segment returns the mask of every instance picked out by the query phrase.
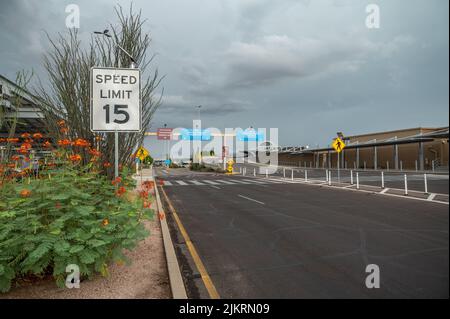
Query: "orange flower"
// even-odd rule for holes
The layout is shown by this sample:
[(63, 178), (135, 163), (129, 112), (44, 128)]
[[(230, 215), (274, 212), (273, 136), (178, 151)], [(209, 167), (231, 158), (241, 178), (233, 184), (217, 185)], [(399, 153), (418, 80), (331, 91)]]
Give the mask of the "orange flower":
[(77, 154), (73, 154), (75, 155), (70, 155), (69, 157), (70, 161), (75, 162), (77, 162), (81, 160), (81, 155)]
[(17, 143), (19, 140), (19, 138), (8, 138), (5, 140), (9, 143)]
[(61, 120), (56, 123), (61, 127), (63, 127), (65, 125), (65, 121), (63, 120)]
[(52, 144), (48, 141), (47, 141), (43, 143), (43, 147), (48, 148), (50, 148)]
[(106, 217), (104, 220), (103, 218), (102, 224), (103, 226), (107, 226), (109, 223), (109, 221)]
[(151, 201), (144, 200), (143, 205), (144, 208), (150, 208), (151, 206)]
[(39, 139), (43, 138), (43, 135), (40, 133), (34, 133), (33, 136), (34, 139)]
[(125, 187), (121, 186), (116, 192), (116, 195), (119, 196), (123, 195), (126, 191)]
[(90, 148), (88, 152), (90, 152), (88, 153), (96, 157), (100, 157), (101, 156), (101, 152), (93, 148)]
[(148, 191), (149, 190), (153, 189), (154, 185), (154, 182), (152, 181), (145, 181), (142, 185), (144, 189)]
[(21, 158), (17, 155), (13, 155), (11, 158), (12, 161), (17, 161)]
[(90, 145), (91, 144), (87, 141), (83, 139), (79, 138), (80, 139), (76, 139), (73, 143), (73, 146), (82, 147), (89, 147)]
[(107, 162), (104, 162), (103, 165), (106, 169), (107, 168), (111, 167), (111, 163)]
[(6, 142), (7, 140), (8, 139), (2, 138), (0, 138), (0, 142)]
[(102, 137), (101, 136), (97, 136), (96, 135), (95, 140), (98, 141), (102, 140)]
[(10, 163), (6, 165), (8, 166), (6, 167), (11, 168), (15, 168), (15, 164), (14, 163)]
[(119, 175), (118, 177), (117, 177), (112, 181), (112, 185), (115, 185), (121, 183), (122, 179)]
[(68, 128), (64, 127), (63, 126), (60, 130), (61, 133), (66, 134), (68, 133)]
[(20, 147), (19, 152), (22, 154), (26, 154), (31, 148), (32, 147), (30, 143), (23, 143)]
[(61, 139), (63, 140), (59, 140), (58, 143), (59, 146), (63, 146), (63, 147), (71, 145), (71, 141), (68, 139)]
[(30, 138), (31, 136), (31, 134), (29, 133), (25, 133), (21, 134), (21, 137), (24, 138)]
[(144, 190), (140, 191), (140, 197), (144, 199), (148, 198), (149, 193), (148, 192), (147, 190)]
[(27, 197), (29, 197), (31, 195), (31, 191), (26, 189), (24, 189), (20, 192), (20, 196), (24, 198)]

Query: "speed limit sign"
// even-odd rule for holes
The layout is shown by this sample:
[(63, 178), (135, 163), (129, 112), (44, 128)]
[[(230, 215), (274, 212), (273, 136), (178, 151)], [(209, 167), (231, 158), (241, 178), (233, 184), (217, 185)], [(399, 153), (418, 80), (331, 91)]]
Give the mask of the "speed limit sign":
[(140, 80), (140, 69), (107, 68), (91, 67), (90, 88), (90, 125), (91, 131), (98, 132), (109, 132), (113, 131), (124, 132), (133, 132), (140, 131), (142, 127), (141, 113)]

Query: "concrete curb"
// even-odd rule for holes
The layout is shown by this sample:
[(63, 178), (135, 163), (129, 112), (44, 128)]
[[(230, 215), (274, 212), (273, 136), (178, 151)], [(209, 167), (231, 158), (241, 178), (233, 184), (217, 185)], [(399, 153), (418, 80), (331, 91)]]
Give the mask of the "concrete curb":
[(155, 193), (158, 210), (158, 217), (160, 221), (163, 238), (163, 241), (167, 265), (171, 290), (173, 299), (188, 299), (186, 291), (179, 266), (170, 234), (167, 222), (166, 217), (159, 194), (155, 179), (153, 173), (151, 179), (155, 184)]

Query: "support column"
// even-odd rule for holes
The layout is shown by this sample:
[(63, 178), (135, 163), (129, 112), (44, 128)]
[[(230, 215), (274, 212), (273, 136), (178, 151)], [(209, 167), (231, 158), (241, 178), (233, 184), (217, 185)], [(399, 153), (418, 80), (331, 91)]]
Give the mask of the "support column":
[(419, 161), (419, 168), (422, 172), (424, 169), (424, 146), (423, 142), (419, 142), (419, 155), (418, 153)]
[[(356, 152), (356, 169), (359, 169), (360, 165), (359, 166), (360, 162), (359, 164), (360, 160), (360, 150), (358, 146), (357, 145)], [(356, 144), (359, 144), (359, 141), (357, 141)]]
[[(395, 144), (394, 147), (394, 167), (397, 171), (399, 168), (399, 159), (398, 148), (398, 144)], [(394, 140), (397, 140), (397, 136), (395, 136)]]
[[(376, 171), (378, 167), (377, 154), (377, 146), (374, 146), (374, 168)], [(376, 144), (376, 140), (375, 138), (375, 142)]]

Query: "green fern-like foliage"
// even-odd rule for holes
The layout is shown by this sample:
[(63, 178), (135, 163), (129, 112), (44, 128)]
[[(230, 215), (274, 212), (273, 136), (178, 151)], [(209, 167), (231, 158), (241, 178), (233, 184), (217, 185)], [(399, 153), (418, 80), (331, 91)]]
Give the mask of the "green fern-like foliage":
[[(139, 241), (149, 235), (142, 223), (143, 219), (152, 217), (153, 211), (143, 208), (142, 198), (130, 200), (125, 194), (117, 195), (118, 186), (131, 190), (135, 187), (134, 181), (128, 177), (128, 171), (124, 170), (120, 185), (113, 185), (107, 177), (87, 171), (65, 169), (51, 171), (51, 178), (32, 179), (28, 182), (10, 182), (0, 187), (0, 292), (8, 292), (15, 278), (31, 275), (52, 274), (59, 286), (64, 286), (67, 264), (78, 264), (82, 276), (89, 278), (98, 273), (108, 275), (108, 264), (114, 261), (127, 261), (123, 253), (124, 249), (133, 249)], [(28, 197), (21, 197), (20, 192), (25, 189), (31, 192)]]

